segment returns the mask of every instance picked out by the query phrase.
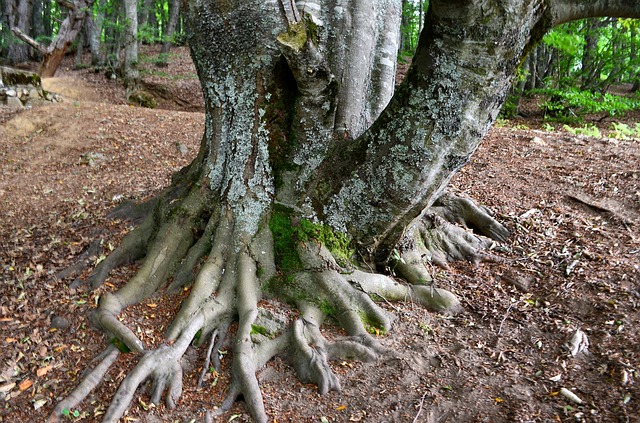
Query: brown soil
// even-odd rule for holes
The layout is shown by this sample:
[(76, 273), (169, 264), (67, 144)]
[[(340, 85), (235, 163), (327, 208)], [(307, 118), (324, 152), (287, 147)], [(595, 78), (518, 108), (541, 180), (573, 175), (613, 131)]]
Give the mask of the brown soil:
[[(300, 383), (284, 357), (273, 359), (259, 375), (268, 414), (277, 422), (462, 422), (639, 421), (640, 412), (640, 331), (640, 140), (579, 137), (564, 131), (542, 132), (539, 121), (527, 119), (492, 129), (470, 164), (456, 176), (452, 186), (491, 208), (512, 233), (507, 244), (495, 248), (502, 261), (478, 265), (459, 263), (446, 270), (433, 268), (437, 284), (458, 294), (465, 310), (453, 317), (430, 313), (411, 302), (384, 306), (396, 317), (392, 332), (379, 338), (390, 353), (375, 363), (335, 362), (334, 369), (341, 376), (342, 391), (319, 396), (314, 386)], [(91, 242), (102, 237), (105, 255), (131, 227), (129, 223), (107, 219), (106, 213), (124, 199), (146, 199), (168, 184), (171, 173), (188, 163), (197, 151), (203, 127), (202, 102), (197, 79), (185, 48), (173, 49), (167, 68), (158, 68), (148, 59), (144, 76), (155, 94), (162, 93), (161, 110), (127, 106), (118, 83), (90, 70), (61, 69), (58, 77), (44, 84), (65, 96), (66, 101), (17, 113), (0, 108), (0, 273), (0, 422), (41, 421), (74, 386), (91, 359), (103, 350), (106, 339), (89, 325), (86, 316), (100, 294), (126, 281), (135, 272), (136, 265), (114, 271), (108, 282), (95, 293), (85, 288), (69, 289), (69, 280), (58, 280), (56, 274), (75, 262)], [(194, 388), (204, 359), (202, 348), (186, 354), (184, 394), (176, 410), (150, 406), (146, 394), (140, 391), (123, 421), (156, 422), (187, 422), (219, 404), (228, 384), (228, 358), (223, 358), (224, 370), (216, 377), (211, 374), (202, 390)], [(126, 311), (124, 317), (148, 343), (161, 342), (162, 331), (178, 300), (156, 297)], [(137, 358), (128, 353), (108, 372), (105, 383), (76, 409), (79, 421), (98, 421), (116, 387)], [(588, 336), (589, 350), (573, 357), (565, 345), (579, 328)], [(249, 420), (241, 401), (220, 421)], [(574, 403), (563, 394), (563, 387), (579, 397), (583, 404)], [(63, 317), (69, 325), (55, 330)], [(157, 53), (151, 48), (141, 62)], [(329, 325), (324, 330), (328, 337), (335, 328)]]

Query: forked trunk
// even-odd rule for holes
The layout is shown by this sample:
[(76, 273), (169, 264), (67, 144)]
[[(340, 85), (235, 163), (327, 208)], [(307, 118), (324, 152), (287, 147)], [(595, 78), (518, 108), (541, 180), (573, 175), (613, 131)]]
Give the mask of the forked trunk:
[[(344, 7), (337, 1), (327, 1), (320, 9), (308, 4), (300, 10), (293, 9), (286, 3), (256, 1), (240, 2), (232, 6), (223, 2), (189, 3), (190, 46), (204, 91), (206, 112), (206, 128), (201, 148), (209, 186), (235, 209), (237, 219), (251, 232), (256, 232), (262, 216), (275, 200), (300, 212), (300, 217), (314, 218), (321, 213), (311, 203), (318, 167), (326, 158), (328, 150), (365, 131), (388, 102), (393, 92), (400, 12), (399, 6), (393, 1), (354, 1)], [(342, 33), (352, 33), (348, 43), (342, 42)]]
[(69, 8), (69, 12), (66, 18), (60, 25), (57, 36), (46, 50), (43, 55), (44, 56), (39, 68), (39, 73), (42, 78), (53, 77), (65, 55), (67, 49), (76, 38), (82, 29), (87, 10), (90, 10), (93, 4), (93, 0), (75, 0), (73, 3), (69, 2), (64, 2), (65, 6)]

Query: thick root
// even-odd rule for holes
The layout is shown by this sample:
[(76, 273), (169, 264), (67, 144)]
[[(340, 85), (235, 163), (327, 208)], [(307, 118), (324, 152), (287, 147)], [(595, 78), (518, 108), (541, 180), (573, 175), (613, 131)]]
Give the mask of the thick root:
[(428, 209), (424, 216), (409, 229), (401, 242), (393, 258), (394, 271), (412, 284), (421, 285), (430, 285), (432, 281), (428, 267), (431, 263), (446, 269), (451, 261), (466, 260), (476, 264), (481, 261), (498, 261), (498, 257), (489, 253), (495, 243), (505, 241), (509, 235), (509, 231), (494, 218), (486, 208), (478, 207), (470, 200), (445, 193), (436, 202), (432, 208)]
[(486, 207), (477, 206), (472, 200), (446, 192), (444, 192), (429, 210), (443, 217), (446, 221), (458, 224), (465, 228), (471, 229), (479, 234), (498, 242), (505, 242), (510, 234), (508, 230), (493, 217), (493, 213)]
[(322, 320), (322, 314), (318, 309), (314, 309), (313, 313), (307, 312), (304, 317), (295, 321), (292, 330), (292, 364), (296, 371), (298, 376), (302, 382), (317, 384), (319, 394), (324, 394), (332, 390), (340, 390), (340, 383), (337, 377), (333, 372), (328, 364), (329, 356), (327, 343), (320, 333), (319, 327)]
[(94, 360), (99, 362), (94, 368), (85, 374), (80, 384), (64, 399), (57, 404), (48, 419), (48, 423), (54, 423), (59, 421), (62, 417), (63, 410), (70, 410), (74, 408), (85, 399), (88, 394), (101, 382), (104, 376), (119, 355), (119, 350), (113, 345), (109, 345), (101, 355)]
[(203, 326), (203, 320), (201, 316), (194, 319), (176, 342), (171, 345), (164, 345), (152, 351), (145, 353), (136, 366), (127, 376), (120, 385), (104, 417), (103, 422), (118, 422), (130, 404), (137, 388), (150, 377), (152, 382), (151, 389), (151, 402), (155, 404), (159, 403), (166, 389), (165, 402), (167, 408), (171, 409), (175, 407), (177, 401), (182, 393), (182, 369), (179, 361), (199, 329)]

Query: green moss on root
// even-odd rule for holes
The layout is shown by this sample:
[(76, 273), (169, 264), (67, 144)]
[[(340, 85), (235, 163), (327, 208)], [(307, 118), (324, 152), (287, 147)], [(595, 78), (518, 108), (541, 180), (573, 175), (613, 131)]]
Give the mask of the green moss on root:
[(280, 205), (276, 205), (272, 213), (269, 223), (269, 227), (272, 233), (274, 241), (274, 249), (276, 265), (281, 273), (285, 275), (289, 275), (302, 269), (302, 264), (296, 250), (296, 247), (299, 241), (298, 234), (298, 229), (292, 225), (291, 214), (290, 210)]

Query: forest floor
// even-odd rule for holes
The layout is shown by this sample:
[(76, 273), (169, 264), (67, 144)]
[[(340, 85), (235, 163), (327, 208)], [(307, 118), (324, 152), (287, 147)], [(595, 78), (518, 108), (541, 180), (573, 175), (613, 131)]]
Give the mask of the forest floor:
[[(612, 119), (593, 116), (603, 137), (575, 135), (558, 125), (544, 126), (539, 112), (525, 102), (527, 117), (500, 123), (492, 129), (469, 164), (454, 178), (452, 188), (491, 208), (512, 233), (507, 243), (494, 248), (502, 261), (478, 264), (456, 263), (448, 269), (432, 269), (437, 285), (457, 293), (465, 309), (454, 317), (432, 313), (408, 301), (384, 306), (396, 317), (392, 330), (379, 340), (390, 352), (375, 363), (333, 362), (343, 390), (319, 396), (314, 386), (300, 383), (284, 357), (274, 358), (259, 374), (267, 412), (274, 422), (607, 422), (640, 422), (640, 139), (613, 139)], [(114, 271), (103, 287), (93, 292), (84, 287), (74, 288), (58, 273), (76, 262), (95, 239), (102, 239), (103, 249), (86, 258), (94, 262), (113, 248), (132, 225), (105, 217), (122, 199), (145, 200), (170, 183), (170, 176), (196, 155), (204, 125), (200, 87), (186, 49), (177, 47), (169, 56), (169, 67), (154, 66), (157, 50), (146, 48), (141, 59), (145, 79), (162, 98), (156, 110), (126, 105), (121, 84), (89, 69), (73, 70), (68, 57), (55, 78), (45, 81), (45, 87), (64, 96), (64, 102), (20, 111), (0, 109), (0, 422), (42, 421), (61, 398), (68, 394), (93, 358), (103, 350), (107, 340), (88, 323), (87, 316), (100, 294), (122, 284), (135, 272), (136, 264)], [(139, 392), (122, 422), (185, 422), (201, 420), (203, 411), (219, 405), (229, 384), (228, 355), (222, 355), (223, 371), (208, 375), (204, 388), (196, 389), (205, 347), (186, 354), (184, 394), (175, 410), (149, 405), (147, 393)], [(161, 343), (163, 328), (179, 303), (176, 297), (155, 297), (122, 313), (147, 344)], [(137, 357), (123, 353), (100, 387), (69, 414), (69, 421), (98, 422), (115, 390)], [(219, 421), (249, 421), (242, 401)], [(589, 346), (576, 344), (572, 355), (570, 340), (576, 333), (585, 335)], [(638, 122), (638, 113), (619, 120), (631, 124)]]

